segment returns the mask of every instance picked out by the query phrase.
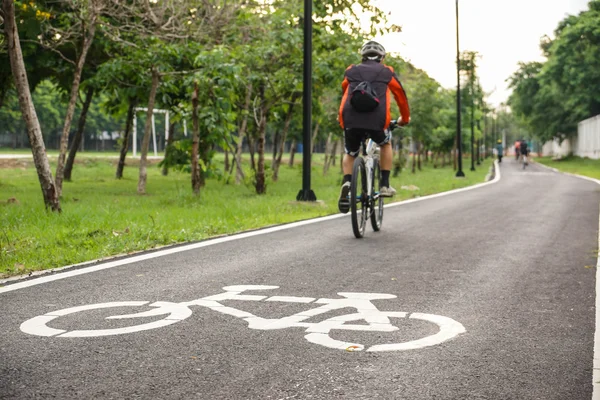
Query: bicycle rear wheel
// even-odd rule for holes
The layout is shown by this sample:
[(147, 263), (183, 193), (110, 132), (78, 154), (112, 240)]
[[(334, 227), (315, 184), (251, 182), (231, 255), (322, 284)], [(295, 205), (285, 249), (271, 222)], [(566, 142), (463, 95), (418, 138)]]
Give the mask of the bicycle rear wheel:
[(350, 194), (351, 202), (351, 215), (353, 231), (356, 238), (363, 238), (365, 231), (368, 207), (367, 188), (367, 180), (364, 159), (358, 156), (354, 162), (353, 169)]
[(372, 172), (372, 187), (371, 189), (372, 197), (370, 200), (370, 218), (372, 227), (374, 231), (378, 231), (381, 229), (383, 217), (384, 199), (380, 196), (379, 191), (380, 186), (381, 174), (379, 163), (379, 160), (375, 159)]

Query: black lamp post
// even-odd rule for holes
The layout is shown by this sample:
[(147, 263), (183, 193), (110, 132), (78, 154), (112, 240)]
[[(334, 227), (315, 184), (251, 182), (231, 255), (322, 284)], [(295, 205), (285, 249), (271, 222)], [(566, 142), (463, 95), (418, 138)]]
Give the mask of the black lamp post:
[[(471, 166), (470, 170), (475, 172), (475, 160), (476, 154), (475, 149), (474, 130), (475, 126), (474, 115), (474, 108), (475, 104), (474, 99), (474, 85), (473, 81), (474, 77), (471, 77), (471, 115), (470, 119), (471, 135)], [(474, 65), (471, 65), (472, 70)], [(472, 64), (474, 62), (471, 60)]]
[(304, 5), (304, 54), (303, 77), (303, 183), (302, 188), (297, 196), (297, 201), (316, 201), (316, 195), (311, 189), (311, 154), (312, 150), (311, 141), (312, 111), (312, 0), (305, 0)]
[(494, 146), (496, 146), (498, 138), (497, 137), (497, 133), (496, 114), (495, 109), (492, 114), (492, 128), (491, 126), (492, 134), (492, 141)]
[(457, 123), (457, 132), (458, 164), (458, 170), (455, 177), (464, 177), (465, 175), (462, 169), (462, 151), (461, 118), (461, 108), (460, 85), (460, 58), (459, 35), (459, 15), (458, 0), (456, 0), (456, 31), (457, 51), (456, 56), (457, 68), (457, 82), (456, 107), (457, 115), (456, 119)]

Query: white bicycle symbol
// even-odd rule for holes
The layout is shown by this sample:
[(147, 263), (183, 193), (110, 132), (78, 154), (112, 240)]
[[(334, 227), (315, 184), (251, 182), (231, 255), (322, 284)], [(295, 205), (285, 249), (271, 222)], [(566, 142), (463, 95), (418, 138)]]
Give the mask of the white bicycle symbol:
[[(462, 324), (450, 318), (431, 314), (384, 311), (379, 310), (371, 301), (397, 298), (393, 294), (344, 292), (337, 293), (343, 298), (334, 299), (287, 296), (268, 296), (241, 294), (251, 290), (274, 290), (279, 286), (253, 285), (237, 285), (224, 287), (225, 292), (183, 303), (161, 302), (133, 301), (101, 303), (63, 309), (32, 318), (22, 323), (20, 329), (26, 333), (39, 336), (68, 338), (81, 337), (93, 337), (124, 334), (163, 327), (182, 321), (192, 314), (191, 306), (202, 306), (221, 313), (245, 319), (250, 329), (269, 330), (300, 327), (306, 329), (305, 339), (312, 343), (335, 349), (354, 351), (364, 350), (365, 345), (333, 339), (329, 334), (334, 330), (380, 332), (392, 332), (400, 329), (390, 323), (390, 318), (407, 319), (426, 321), (438, 325), (439, 331), (432, 335), (415, 340), (399, 343), (377, 344), (366, 349), (369, 352), (411, 350), (436, 345), (455, 337), (466, 331)], [(165, 318), (156, 321), (118, 328), (93, 330), (75, 330), (69, 331), (48, 327), (48, 323), (62, 316), (84, 311), (118, 307), (137, 307), (146, 305), (154, 308), (150, 310), (133, 314), (110, 316), (105, 319), (122, 319), (161, 316)], [(299, 303), (312, 303), (321, 305), (311, 309), (281, 318), (272, 319), (259, 317), (244, 311), (224, 305), (218, 302), (227, 300)], [(357, 312), (333, 317), (317, 322), (306, 322), (309, 318), (344, 308), (354, 308)], [(356, 321), (365, 321), (367, 324), (351, 324)]]

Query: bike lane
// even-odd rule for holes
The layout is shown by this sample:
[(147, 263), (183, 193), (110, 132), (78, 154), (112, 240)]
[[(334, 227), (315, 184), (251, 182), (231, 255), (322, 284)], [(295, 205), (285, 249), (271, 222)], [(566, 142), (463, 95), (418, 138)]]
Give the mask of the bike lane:
[[(0, 395), (9, 398), (146, 398), (390, 398), (422, 399), (507, 398), (571, 399), (590, 398), (594, 321), (594, 270), (584, 266), (595, 265), (593, 252), (597, 247), (599, 190), (593, 184), (531, 167), (524, 173), (504, 162), (501, 182), (484, 188), (398, 207), (386, 208), (382, 233), (368, 232), (364, 240), (353, 240), (349, 218), (345, 217), (156, 258), (0, 294), (1, 336), (0, 341)], [(251, 296), (279, 297), (278, 301), (221, 299), (219, 304), (271, 320), (301, 314), (322, 305), (318, 299), (342, 299), (337, 293), (380, 293), (392, 296), (371, 301), (381, 311), (409, 313), (404, 318), (391, 317), (389, 321), (399, 326), (397, 331), (329, 330), (328, 336), (345, 343), (367, 343), (375, 345), (413, 341), (436, 334), (439, 324), (413, 317), (425, 314), (453, 319), (467, 330), (445, 341), (419, 349), (371, 352), (351, 348), (333, 349), (305, 339), (306, 327), (261, 330), (248, 328), (247, 314), (223, 313), (201, 305), (190, 305), (192, 315), (169, 326), (122, 335), (95, 337), (42, 337), (24, 333), (19, 327), (25, 320), (62, 309), (97, 303), (135, 301), (182, 303), (220, 294), (229, 285), (267, 285), (280, 287), (246, 292)], [(63, 316), (47, 324), (66, 331), (81, 329), (118, 329), (131, 324), (131, 320), (103, 320), (117, 309), (100, 309)], [(314, 323), (337, 317), (336, 323), (359, 324), (345, 315), (358, 312), (354, 308), (339, 309), (298, 322)], [(145, 323), (160, 320), (163, 316), (142, 318)], [(135, 312), (127, 307), (116, 314)]]

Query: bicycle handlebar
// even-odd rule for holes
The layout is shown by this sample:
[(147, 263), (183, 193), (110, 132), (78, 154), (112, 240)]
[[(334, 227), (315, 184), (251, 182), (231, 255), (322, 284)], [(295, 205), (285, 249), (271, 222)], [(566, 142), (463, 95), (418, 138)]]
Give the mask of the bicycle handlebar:
[(401, 128), (404, 126), (400, 126), (398, 123), (398, 120), (391, 120), (388, 129), (391, 131), (399, 127)]

